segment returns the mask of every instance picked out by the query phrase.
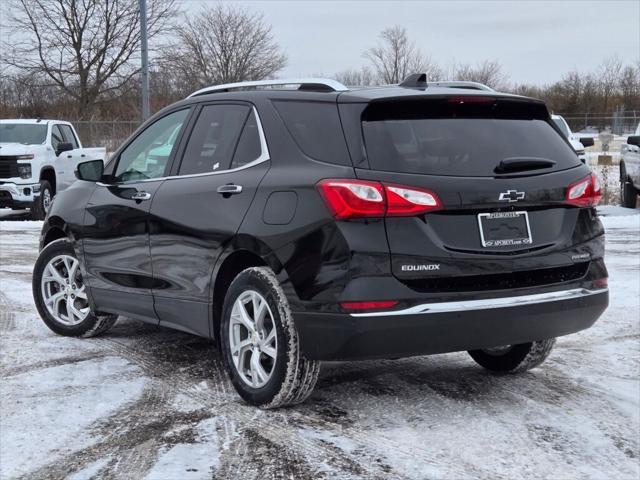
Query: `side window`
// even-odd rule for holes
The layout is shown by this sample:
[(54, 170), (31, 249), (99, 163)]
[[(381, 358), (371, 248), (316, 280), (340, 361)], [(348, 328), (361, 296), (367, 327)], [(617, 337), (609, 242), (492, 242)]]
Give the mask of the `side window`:
[(150, 125), (129, 144), (120, 154), (114, 175), (116, 183), (162, 177), (172, 153), (181, 128), (187, 117), (189, 109), (185, 109), (174, 112), (159, 119)]
[(57, 124), (52, 127), (51, 139), (51, 143), (54, 150), (55, 151), (57, 150), (60, 143), (64, 143), (64, 137), (61, 130), (60, 129), (60, 125)]
[(65, 124), (61, 125), (59, 126), (64, 134), (64, 135), (66, 142), (67, 142), (72, 144), (74, 149), (80, 148), (76, 137), (72, 129), (69, 125), (63, 125)]
[(261, 154), (261, 145), (255, 113), (252, 109), (250, 114), (246, 121), (230, 166), (231, 169), (238, 168), (243, 166), (257, 159)]
[(243, 125), (249, 112), (249, 107), (238, 105), (207, 105), (202, 108), (188, 141), (179, 170), (179, 175), (206, 173), (216, 171), (228, 169)]
[(351, 165), (346, 143), (337, 108), (336, 103), (316, 102), (284, 101), (273, 101), (274, 105), (289, 132), (300, 149), (305, 155), (324, 162), (343, 165)]

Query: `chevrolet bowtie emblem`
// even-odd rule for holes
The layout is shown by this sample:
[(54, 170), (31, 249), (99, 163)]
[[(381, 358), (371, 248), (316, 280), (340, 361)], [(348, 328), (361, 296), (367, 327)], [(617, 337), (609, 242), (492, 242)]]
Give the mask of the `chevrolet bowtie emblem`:
[(519, 200), (523, 200), (525, 197), (525, 192), (519, 192), (516, 190), (507, 190), (509, 191), (500, 193), (499, 197), (499, 201), (517, 202)]

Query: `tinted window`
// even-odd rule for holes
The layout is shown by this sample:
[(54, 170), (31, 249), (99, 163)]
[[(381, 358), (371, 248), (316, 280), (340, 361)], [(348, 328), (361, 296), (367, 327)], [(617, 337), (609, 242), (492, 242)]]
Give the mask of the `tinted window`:
[(330, 103), (308, 102), (279, 101), (274, 104), (290, 133), (301, 150), (308, 156), (321, 161), (345, 165), (351, 165), (336, 104)]
[(179, 171), (180, 175), (204, 173), (228, 169), (243, 125), (249, 112), (249, 107), (237, 105), (209, 105), (202, 108), (185, 150)]
[(78, 142), (73, 132), (72, 128), (68, 125), (60, 125), (60, 127), (64, 135), (67, 142), (72, 144), (74, 149), (77, 149), (79, 146)]
[(541, 158), (556, 161), (555, 170), (568, 168), (579, 164), (577, 156), (553, 127), (543, 119), (485, 118), (423, 118), (395, 119), (389, 120), (366, 121), (362, 123), (367, 155), (371, 169), (407, 173), (464, 176), (493, 176), (495, 167), (505, 158)]
[(125, 148), (120, 155), (114, 178), (118, 182), (122, 182), (162, 177), (176, 142), (180, 129), (188, 114), (188, 110), (184, 109), (170, 114), (159, 119), (150, 125)]
[(43, 144), (46, 140), (47, 130), (47, 125), (43, 124), (36, 124), (38, 125), (27, 124), (0, 123), (0, 143), (17, 143), (29, 145)]
[(56, 124), (52, 128), (51, 143), (54, 150), (57, 150), (59, 144), (65, 142), (64, 137), (60, 129), (60, 126)]
[(246, 121), (235, 152), (230, 168), (239, 168), (257, 159), (261, 154), (261, 148), (260, 139), (256, 117), (254, 112), (252, 109)]

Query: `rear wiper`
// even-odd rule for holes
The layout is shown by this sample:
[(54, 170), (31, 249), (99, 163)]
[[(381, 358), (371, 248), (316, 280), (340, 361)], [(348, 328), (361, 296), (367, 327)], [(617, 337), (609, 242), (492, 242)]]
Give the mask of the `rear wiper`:
[(556, 163), (555, 161), (549, 159), (532, 157), (512, 157), (503, 159), (495, 168), (494, 173), (501, 173), (517, 171), (541, 169), (553, 167)]

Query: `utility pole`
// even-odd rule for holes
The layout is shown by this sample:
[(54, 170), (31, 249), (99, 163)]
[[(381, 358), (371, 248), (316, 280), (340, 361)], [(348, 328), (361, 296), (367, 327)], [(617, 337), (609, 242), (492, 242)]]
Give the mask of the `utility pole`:
[(142, 120), (144, 121), (148, 119), (150, 115), (149, 98), (149, 79), (148, 56), (147, 20), (146, 0), (139, 0), (141, 37), (141, 58), (142, 104)]

